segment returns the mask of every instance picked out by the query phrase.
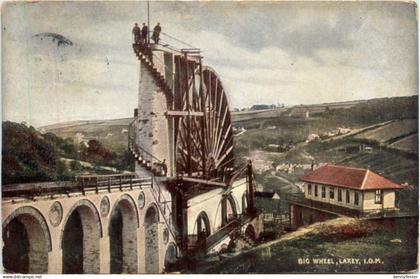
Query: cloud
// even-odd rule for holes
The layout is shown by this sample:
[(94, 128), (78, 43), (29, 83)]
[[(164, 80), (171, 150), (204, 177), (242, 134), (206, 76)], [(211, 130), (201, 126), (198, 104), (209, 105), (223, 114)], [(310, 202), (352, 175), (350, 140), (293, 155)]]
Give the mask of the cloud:
[[(163, 40), (181, 48), (188, 46), (179, 41), (184, 41), (202, 49), (205, 63), (217, 71), (228, 93), (232, 107), (243, 107), (258, 103), (283, 103), (288, 104), (315, 103), (390, 96), (417, 94), (417, 38), (414, 5), (397, 3), (331, 2), (201, 2), (151, 2), (151, 25), (160, 20), (164, 32), (173, 36), (176, 40), (162, 36)], [(60, 2), (14, 3), (6, 4), (3, 15), (4, 30), (3, 35), (3, 98), (5, 118), (40, 125), (79, 118), (94, 119), (131, 116), (133, 107), (137, 106), (138, 70), (138, 59), (133, 55), (131, 29), (134, 22), (144, 22), (146, 17), (146, 2)], [(58, 33), (75, 43), (72, 47), (60, 48), (34, 42), (33, 35), (45, 32)], [(57, 103), (52, 107), (51, 99)]]

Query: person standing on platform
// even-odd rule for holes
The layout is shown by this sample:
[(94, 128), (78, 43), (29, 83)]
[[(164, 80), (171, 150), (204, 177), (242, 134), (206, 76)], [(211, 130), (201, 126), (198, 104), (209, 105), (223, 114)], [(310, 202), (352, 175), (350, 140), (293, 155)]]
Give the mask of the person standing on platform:
[(160, 23), (157, 23), (157, 24), (154, 28), (152, 39), (154, 40), (155, 44), (158, 44), (159, 42), (159, 37), (161, 32), (161, 28)]
[(147, 43), (148, 33), (148, 28), (146, 24), (144, 23), (143, 22), (142, 31), (141, 29), (143, 43), (145, 44)]
[(133, 26), (132, 32), (134, 36), (134, 42), (135, 44), (139, 44), (141, 41), (141, 31), (137, 23), (136, 22), (134, 28)]

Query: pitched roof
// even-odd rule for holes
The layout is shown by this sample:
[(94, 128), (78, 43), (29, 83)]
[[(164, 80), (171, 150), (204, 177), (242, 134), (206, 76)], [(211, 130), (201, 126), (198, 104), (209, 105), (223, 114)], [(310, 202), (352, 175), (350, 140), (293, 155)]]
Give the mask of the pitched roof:
[(275, 192), (261, 192), (257, 191), (255, 192), (254, 193), (255, 197), (269, 198), (273, 198), (273, 197), (275, 194)]
[(371, 171), (366, 169), (349, 167), (345, 166), (331, 165), (328, 164), (300, 177), (300, 180), (312, 183), (322, 184), (354, 189), (363, 190), (386, 189), (401, 189), (401, 186)]

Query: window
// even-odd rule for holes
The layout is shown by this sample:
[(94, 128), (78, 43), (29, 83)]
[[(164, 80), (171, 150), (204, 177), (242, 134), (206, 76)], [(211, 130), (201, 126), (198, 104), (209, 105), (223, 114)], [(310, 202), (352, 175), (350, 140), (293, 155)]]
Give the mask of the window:
[(330, 192), (329, 190), (330, 195), (329, 193), (330, 199), (334, 199), (334, 188), (330, 187)]
[(315, 197), (319, 196), (318, 195), (318, 185), (313, 186), (315, 187), (314, 192)]
[(338, 189), (338, 202), (342, 202), (342, 190), (340, 189)]
[(354, 203), (355, 205), (359, 205), (359, 194), (360, 193), (356, 192), (354, 194)]
[(326, 190), (325, 186), (322, 186), (322, 198), (326, 198)]
[(382, 199), (383, 195), (382, 190), (376, 190), (375, 193), (375, 204), (380, 204), (382, 203)]
[(310, 184), (308, 184), (308, 195), (311, 195), (312, 189), (312, 185)]
[(346, 203), (350, 203), (350, 193), (347, 189), (346, 194)]

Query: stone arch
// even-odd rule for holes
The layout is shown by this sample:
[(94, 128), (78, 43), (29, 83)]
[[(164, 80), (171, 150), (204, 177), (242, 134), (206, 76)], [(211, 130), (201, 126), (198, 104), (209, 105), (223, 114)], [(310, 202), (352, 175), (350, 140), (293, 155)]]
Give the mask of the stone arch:
[(115, 202), (110, 215), (108, 233), (110, 240), (110, 269), (111, 273), (137, 273), (137, 229), (139, 224), (138, 219), (138, 215), (135, 202), (128, 194), (124, 194)]
[(51, 237), (46, 220), (38, 210), (30, 206), (24, 206), (13, 211), (5, 220), (2, 225), (3, 233), (3, 265), (6, 271), (22, 273), (30, 273), (35, 274), (48, 272), (48, 252), (51, 251)]
[(228, 195), (227, 197), (227, 201), (226, 206), (227, 204), (227, 209), (226, 214), (227, 212), (227, 217), (228, 221), (232, 220), (237, 218), (237, 207), (238, 209), (237, 203), (235, 199), (232, 195)]
[(158, 231), (159, 225), (159, 214), (157, 206), (153, 202), (146, 211), (144, 220), (145, 232), (145, 273), (159, 273), (159, 229)]
[(140, 226), (140, 222), (139, 213), (138, 209), (136, 205), (136, 201), (131, 195), (127, 194), (124, 194), (121, 196), (115, 201), (111, 211), (112, 212), (121, 200), (127, 200), (130, 204), (134, 206), (135, 215), (135, 222), (137, 227), (139, 228)]
[(202, 231), (205, 230), (205, 237), (207, 237), (211, 234), (211, 230), (210, 221), (208, 215), (205, 211), (201, 211), (198, 215), (195, 222), (194, 228), (194, 232), (198, 237)]
[[(148, 221), (155, 220), (152, 218), (156, 217), (156, 222), (159, 222), (159, 211), (157, 205), (153, 202), (147, 207), (146, 214), (144, 216), (144, 221), (145, 225)], [(152, 213), (157, 213), (152, 215), (151, 215)]]
[(177, 247), (175, 243), (174, 242), (170, 242), (167, 246), (166, 252), (165, 255), (165, 270), (166, 272), (175, 270), (177, 261)]
[(205, 211), (201, 211), (198, 215), (194, 224), (194, 228), (193, 233), (195, 237), (195, 239), (193, 239), (193, 243), (192, 243), (194, 246), (201, 247), (201, 249), (205, 250), (207, 246), (207, 239), (211, 234), (211, 230), (209, 217)]
[(245, 232), (245, 236), (248, 240), (249, 241), (252, 243), (256, 241), (256, 236), (255, 227), (254, 229), (253, 225), (250, 224), (246, 227)]
[(63, 273), (99, 273), (100, 269), (100, 250), (99, 246), (100, 239), (103, 235), (101, 221), (98, 211), (93, 203), (88, 200), (84, 199), (75, 203), (69, 211), (66, 217), (62, 231), (60, 240), (60, 244), (62, 249), (62, 263)]
[(248, 205), (247, 194), (245, 191), (244, 194), (242, 196), (242, 206), (241, 210), (242, 209), (241, 213), (244, 214), (246, 213)]
[(220, 200), (217, 206), (216, 213), (213, 218), (212, 220), (213, 224), (213, 231), (217, 231), (219, 228), (220, 223), (222, 226), (223, 224), (223, 211), (224, 213), (223, 204), (223, 200), (224, 199)]

